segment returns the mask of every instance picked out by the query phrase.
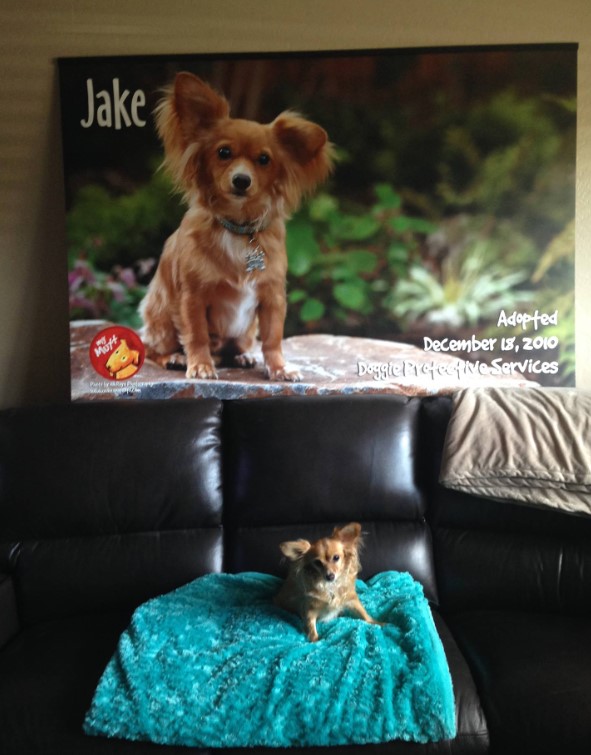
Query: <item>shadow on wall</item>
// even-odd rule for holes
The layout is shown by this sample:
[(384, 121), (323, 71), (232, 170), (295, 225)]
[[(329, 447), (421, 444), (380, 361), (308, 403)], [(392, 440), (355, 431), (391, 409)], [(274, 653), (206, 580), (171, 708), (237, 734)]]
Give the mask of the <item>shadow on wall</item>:
[(9, 326), (14, 332), (10, 363), (19, 366), (14, 379), (10, 376), (4, 389), (4, 402), (9, 406), (27, 405), (69, 400), (69, 352), (68, 329), (67, 262), (65, 247), (64, 201), (58, 78), (56, 69), (53, 74), (51, 88), (51, 111), (46, 125), (45, 146), (43, 150), (40, 185), (31, 188), (32, 220), (35, 224), (23, 288), (24, 296), (18, 313), (18, 327), (12, 321)]

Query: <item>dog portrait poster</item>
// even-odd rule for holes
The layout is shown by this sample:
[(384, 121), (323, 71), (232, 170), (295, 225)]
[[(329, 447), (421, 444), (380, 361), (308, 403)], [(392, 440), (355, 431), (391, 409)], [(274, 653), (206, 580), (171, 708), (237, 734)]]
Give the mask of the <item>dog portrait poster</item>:
[(418, 395), (446, 392), (468, 385), (510, 385), (573, 386), (575, 381), (574, 275), (577, 46), (572, 44), (285, 53), (73, 58), (59, 59), (73, 399), (201, 397), (244, 398), (251, 396), (356, 392), (391, 392)]

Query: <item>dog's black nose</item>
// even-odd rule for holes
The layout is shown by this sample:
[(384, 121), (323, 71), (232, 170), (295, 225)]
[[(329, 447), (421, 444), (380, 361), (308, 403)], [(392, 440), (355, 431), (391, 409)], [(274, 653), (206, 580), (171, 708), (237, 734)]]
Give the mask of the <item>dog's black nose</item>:
[(335, 574), (331, 572), (327, 572), (326, 575), (326, 580), (330, 582), (334, 581), (335, 579)]
[(232, 177), (232, 184), (235, 189), (240, 192), (245, 192), (250, 186), (252, 182), (250, 176), (243, 174), (238, 173)]

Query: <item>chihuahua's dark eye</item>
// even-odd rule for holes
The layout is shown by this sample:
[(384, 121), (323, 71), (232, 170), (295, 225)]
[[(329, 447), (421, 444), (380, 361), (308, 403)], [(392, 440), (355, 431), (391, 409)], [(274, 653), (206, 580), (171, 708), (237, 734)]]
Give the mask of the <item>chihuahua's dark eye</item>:
[(232, 152), (229, 146), (223, 146), (219, 148), (217, 153), (219, 158), (222, 160), (227, 160), (231, 159), (232, 155)]
[(322, 567), (322, 560), (318, 558), (314, 560), (314, 565), (318, 567)]
[(263, 166), (265, 166), (269, 164), (271, 159), (269, 155), (266, 153), (261, 153), (258, 158), (258, 163)]
[(334, 554), (336, 555), (333, 555), (332, 560), (334, 562), (338, 562), (340, 560), (340, 556), (338, 554)]

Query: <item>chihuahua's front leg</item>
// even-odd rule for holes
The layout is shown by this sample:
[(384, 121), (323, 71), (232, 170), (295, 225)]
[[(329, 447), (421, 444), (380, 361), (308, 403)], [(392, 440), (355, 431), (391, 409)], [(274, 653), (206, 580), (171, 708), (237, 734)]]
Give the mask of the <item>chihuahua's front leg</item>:
[(371, 624), (382, 625), (382, 623), (372, 618), (368, 613), (357, 596), (356, 596), (350, 600), (347, 605), (348, 609), (359, 616), (363, 620)]
[(259, 329), (267, 377), (272, 380), (279, 380), (296, 382), (301, 380), (301, 375), (297, 369), (286, 365), (282, 351), (282, 343), (286, 310), (285, 293), (282, 289), (280, 293), (267, 290), (261, 298), (261, 303), (259, 309)]
[(189, 287), (181, 294), (180, 310), (179, 337), (187, 358), (187, 367), (186, 378), (216, 379), (218, 376), (211, 356), (206, 307), (204, 298), (200, 292), (196, 292)]
[(318, 641), (319, 637), (317, 630), (316, 623), (317, 617), (317, 613), (309, 609), (305, 616), (305, 622), (306, 632), (308, 639), (312, 642)]

